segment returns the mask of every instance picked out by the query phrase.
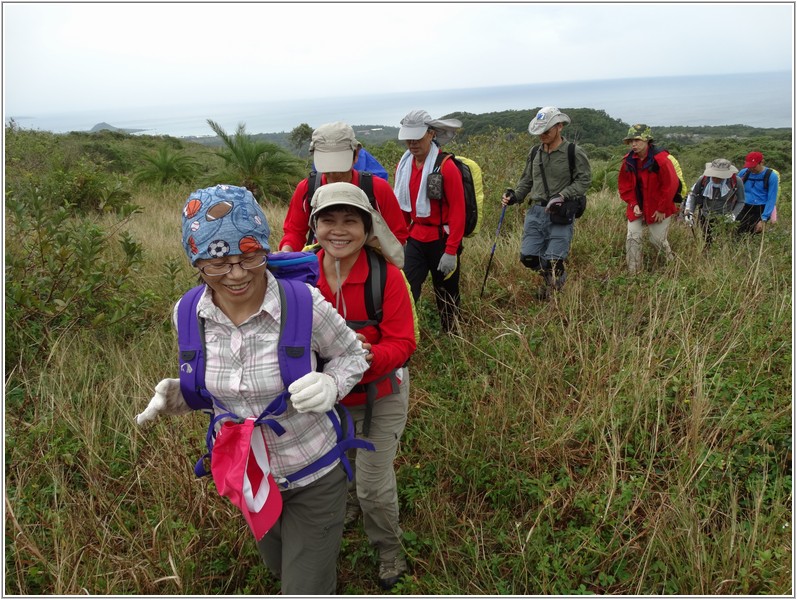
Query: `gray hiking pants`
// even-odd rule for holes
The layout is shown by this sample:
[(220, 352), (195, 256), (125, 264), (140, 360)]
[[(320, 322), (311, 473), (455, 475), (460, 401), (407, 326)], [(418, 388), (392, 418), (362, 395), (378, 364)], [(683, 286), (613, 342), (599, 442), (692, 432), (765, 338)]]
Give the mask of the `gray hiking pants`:
[(355, 424), (356, 437), (370, 440), (376, 448), (374, 452), (357, 449), (351, 450), (348, 455), (355, 472), (355, 478), (349, 485), (349, 503), (359, 502), (363, 515), (363, 528), (370, 542), (378, 551), (380, 560), (389, 560), (403, 553), (401, 542), (403, 532), (399, 524), (399, 508), (394, 463), (400, 439), (406, 424), (408, 411), (409, 381), (408, 369), (404, 368), (398, 393), (379, 398), (374, 403), (368, 438), (362, 435), (366, 405), (347, 407)]
[(524, 221), (523, 235), (521, 241), (521, 257), (539, 256), (543, 261), (565, 260), (569, 253), (574, 231), (574, 224), (561, 225), (551, 223), (550, 217), (539, 203), (534, 203), (528, 208)]
[(339, 465), (321, 478), (303, 487), (282, 491), (283, 510), (276, 524), (256, 545), (265, 565), (281, 580), (281, 591), (283, 595), (332, 595), (336, 593), (337, 575), (337, 561), (342, 539), (347, 479), (343, 467)]

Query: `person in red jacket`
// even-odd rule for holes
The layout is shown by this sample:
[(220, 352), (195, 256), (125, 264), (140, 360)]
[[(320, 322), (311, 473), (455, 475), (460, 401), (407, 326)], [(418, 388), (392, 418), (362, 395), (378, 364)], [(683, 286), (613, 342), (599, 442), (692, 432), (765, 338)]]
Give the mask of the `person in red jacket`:
[[(313, 131), (310, 146), (311, 157), (321, 176), (321, 185), (334, 182), (347, 182), (359, 187), (361, 177), (359, 172), (352, 167), (357, 161), (361, 146), (356, 139), (352, 127), (342, 122), (335, 122), (322, 125)], [(283, 236), (278, 246), (280, 251), (300, 251), (308, 242), (310, 203), (311, 197), (308, 197), (309, 177), (298, 184), (292, 196), (283, 225)], [(376, 208), (401, 244), (405, 243), (409, 234), (405, 216), (399, 206), (390, 183), (375, 175), (372, 179), (373, 191)]]
[(618, 176), (618, 189), (621, 199), (627, 203), (626, 213), (628, 220), (626, 244), (626, 255), (629, 272), (633, 274), (638, 273), (642, 267), (642, 241), (645, 229), (648, 230), (650, 241), (659, 252), (663, 253), (669, 262), (674, 256), (667, 239), (667, 235), (672, 215), (678, 212), (673, 199), (681, 184), (666, 151), (655, 147), (651, 129), (645, 124), (632, 125), (623, 141), (632, 148), (624, 158)]
[(402, 119), (398, 139), (406, 141), (407, 149), (397, 166), (394, 189), (400, 208), (409, 214), (409, 238), (406, 245), (404, 271), (410, 284), (414, 301), (418, 302), (423, 284), (430, 272), (442, 327), (445, 332), (452, 332), (459, 314), (460, 296), (459, 286), (460, 272), (459, 258), (465, 227), (465, 198), (461, 174), (452, 161), (446, 160), (441, 164), (442, 186), (439, 185), (439, 175), (433, 173), (441, 145), (452, 138), (462, 123), (455, 119), (435, 120), (424, 110), (413, 110)]
[[(379, 583), (382, 588), (391, 589), (408, 569), (403, 550), (394, 462), (399, 442), (407, 420), (409, 389), (407, 362), (416, 348), (413, 306), (405, 279), (400, 270), (403, 264), (403, 248), (362, 190), (350, 183), (340, 182), (324, 185), (314, 193), (310, 222), (321, 249), (318, 254), (320, 264), (319, 291), (357, 333), (368, 353), (369, 368), (355, 388), (340, 401), (350, 411), (357, 436), (372, 441), (375, 452), (352, 451), (349, 456), (355, 470), (354, 483), (356, 497), (347, 502), (347, 517), (358, 504), (362, 511), (364, 531), (379, 553)], [(369, 283), (373, 247), (386, 259), (382, 266), (386, 271), (381, 320), (368, 313), (366, 302), (366, 287)]]

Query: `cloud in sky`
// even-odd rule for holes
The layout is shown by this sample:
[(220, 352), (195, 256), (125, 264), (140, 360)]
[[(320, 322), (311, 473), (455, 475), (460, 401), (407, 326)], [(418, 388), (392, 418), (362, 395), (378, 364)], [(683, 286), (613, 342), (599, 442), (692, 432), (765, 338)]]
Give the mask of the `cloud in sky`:
[(634, 77), (792, 70), (794, 6), (790, 4), (590, 4), (300, 3), (237, 4), (221, 3), (7, 3), (3, 3), (4, 97), (6, 114), (53, 113), (85, 109), (246, 102), (489, 86)]

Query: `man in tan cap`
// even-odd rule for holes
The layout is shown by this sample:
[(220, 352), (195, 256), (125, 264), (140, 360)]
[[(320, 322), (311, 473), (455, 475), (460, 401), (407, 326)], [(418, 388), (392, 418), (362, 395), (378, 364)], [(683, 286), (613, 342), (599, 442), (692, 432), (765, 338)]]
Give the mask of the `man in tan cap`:
[(313, 132), (310, 144), (310, 152), (317, 171), (312, 172), (309, 177), (300, 182), (293, 193), (283, 225), (283, 236), (278, 246), (280, 251), (299, 251), (308, 243), (312, 241), (312, 235), (308, 238), (309, 231), (310, 203), (314, 191), (323, 184), (334, 182), (346, 182), (357, 186), (365, 191), (374, 207), (382, 216), (390, 229), (401, 244), (405, 243), (409, 234), (404, 216), (392, 188), (388, 182), (369, 173), (356, 171), (352, 166), (357, 162), (359, 151), (361, 147), (351, 126), (342, 122), (334, 122), (319, 126)]
[(708, 247), (712, 242), (712, 230), (714, 225), (724, 219), (731, 222), (735, 221), (744, 206), (745, 200), (744, 185), (738, 185), (737, 169), (728, 159), (718, 158), (706, 164), (703, 175), (696, 181), (687, 197), (684, 213), (690, 221), (699, 206), (699, 221), (704, 234), (705, 243)]

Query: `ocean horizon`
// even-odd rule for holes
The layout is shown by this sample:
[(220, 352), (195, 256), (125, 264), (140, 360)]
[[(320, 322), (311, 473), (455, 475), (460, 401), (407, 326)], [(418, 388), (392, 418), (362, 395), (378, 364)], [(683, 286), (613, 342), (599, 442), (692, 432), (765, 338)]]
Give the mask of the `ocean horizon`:
[(341, 97), (205, 105), (189, 105), (79, 111), (56, 114), (34, 114), (6, 115), (6, 124), (12, 118), (21, 128), (55, 132), (86, 131), (103, 122), (121, 129), (138, 129), (143, 134), (181, 137), (214, 136), (206, 121), (211, 118), (230, 133), (242, 122), (249, 134), (287, 132), (303, 122), (315, 127), (323, 123), (340, 120), (355, 125), (398, 126), (401, 118), (413, 108), (423, 108), (436, 118), (453, 112), (486, 113), (507, 110), (531, 110), (550, 105), (562, 108), (588, 108), (605, 111), (610, 117), (629, 123), (646, 123), (652, 126), (746, 125), (765, 128), (793, 126), (793, 88), (791, 71), (672, 77), (655, 77), (530, 84)]

